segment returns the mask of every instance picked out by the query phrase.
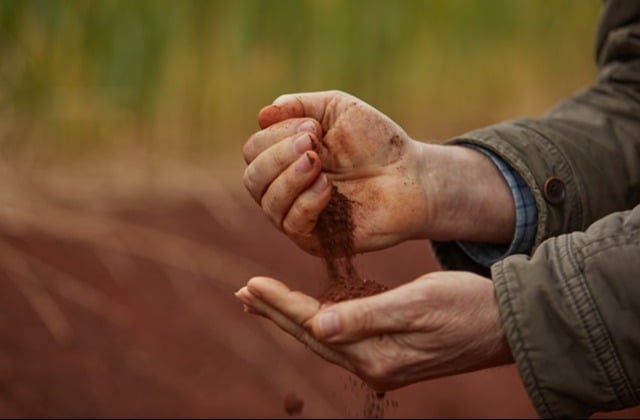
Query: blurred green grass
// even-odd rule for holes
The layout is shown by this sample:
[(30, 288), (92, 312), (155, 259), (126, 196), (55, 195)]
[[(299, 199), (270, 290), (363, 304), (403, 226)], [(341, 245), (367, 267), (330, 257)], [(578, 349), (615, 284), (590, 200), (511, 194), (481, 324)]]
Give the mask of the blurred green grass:
[(2, 154), (11, 161), (39, 165), (108, 158), (129, 150), (207, 165), (222, 157), (234, 156), (241, 162), (240, 147), (248, 135), (257, 128), (256, 112), (284, 92), (342, 89), (364, 99), (396, 120), (414, 137), (434, 141), (507, 118), (539, 114), (558, 100), (594, 80), (593, 41), (601, 2), (594, 0), (435, 0), (431, 1), (351, 0), (227, 0), (135, 1), (105, 0), (31, 1), (3, 0), (0, 4), (0, 141)]

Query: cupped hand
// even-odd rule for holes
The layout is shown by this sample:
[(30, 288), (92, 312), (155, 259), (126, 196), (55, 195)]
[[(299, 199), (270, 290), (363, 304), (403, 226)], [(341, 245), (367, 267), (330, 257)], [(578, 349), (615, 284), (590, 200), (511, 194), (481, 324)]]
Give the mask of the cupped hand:
[(351, 201), (354, 230), (354, 245), (356, 253), (387, 247), (416, 235), (431, 212), (420, 179), (420, 144), (412, 139), (388, 117), (364, 102), (343, 92), (325, 92), (284, 95), (260, 111), (258, 118), (261, 129), (248, 139), (243, 148), (245, 160), (248, 164), (244, 176), (244, 184), (272, 222), (304, 249), (314, 254), (322, 254), (315, 227), (320, 214), (330, 201), (332, 184)]
[(355, 374), (377, 391), (387, 391), (423, 380), (476, 370), (509, 363), (513, 361), (501, 324), (491, 281), (471, 272), (432, 272), (402, 286), (377, 295), (328, 305), (323, 305), (312, 297), (290, 289), (279, 281), (264, 277), (253, 278), (235, 294), (248, 312), (266, 317), (328, 361), (339, 365)]
[(272, 222), (304, 250), (316, 255), (322, 254), (317, 228), (318, 218), (330, 201), (333, 185), (351, 202), (353, 227), (353, 251), (362, 252), (385, 248), (409, 239), (462, 240), (506, 243), (512, 239), (515, 223), (515, 208), (510, 190), (501, 174), (485, 155), (467, 147), (430, 144), (411, 139), (402, 128), (381, 112), (357, 98), (340, 91), (321, 92), (284, 95), (258, 113), (258, 121), (261, 128), (246, 141), (243, 152), (247, 165), (244, 175), (244, 185)]

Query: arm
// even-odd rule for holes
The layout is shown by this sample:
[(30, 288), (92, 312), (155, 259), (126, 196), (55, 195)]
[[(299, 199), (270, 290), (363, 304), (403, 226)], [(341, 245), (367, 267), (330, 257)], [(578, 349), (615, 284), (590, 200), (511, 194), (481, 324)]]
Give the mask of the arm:
[(314, 254), (321, 254), (315, 228), (318, 217), (329, 201), (332, 184), (353, 203), (354, 243), (356, 253), (387, 247), (408, 239), (462, 240), (497, 243), (508, 243), (513, 236), (515, 221), (514, 203), (508, 186), (498, 169), (485, 154), (467, 147), (453, 145), (445, 146), (415, 141), (385, 115), (357, 98), (342, 92), (331, 91), (284, 95), (259, 112), (259, 123), (262, 128), (248, 139), (243, 150), (246, 166), (244, 184), (272, 222), (305, 250)]
[[(634, 2), (608, 1), (601, 19), (596, 50), (599, 73), (597, 82), (591, 87), (560, 103), (542, 118), (513, 120), (471, 132), (452, 140), (451, 144), (470, 143), (490, 150), (499, 156), (519, 173), (531, 189), (538, 209), (537, 231), (532, 250), (547, 238), (563, 233), (582, 230), (598, 219), (612, 212), (631, 208), (640, 201), (640, 128), (640, 3)], [(474, 263), (453, 243), (435, 241), (434, 251), (444, 267), (482, 271), (481, 267)]]
[(640, 404), (640, 336), (637, 331), (640, 320), (640, 283), (637, 276), (640, 271), (640, 205), (629, 211), (614, 213), (595, 223), (584, 232), (576, 232), (552, 238), (542, 243), (531, 258), (521, 255), (510, 256), (491, 267), (500, 314), (509, 344), (528, 392), (539, 414), (544, 417), (559, 417), (580, 418), (602, 410), (616, 410)]
[[(636, 328), (640, 317), (638, 272), (640, 249), (640, 79), (640, 3), (610, 1), (607, 5), (599, 31), (598, 54), (599, 75), (596, 85), (558, 105), (545, 118), (510, 122), (466, 135), (472, 142), (495, 150), (520, 171), (535, 195), (539, 211), (536, 250), (531, 258), (521, 255), (513, 256), (495, 264), (491, 269), (501, 317), (511, 349), (526, 387), (539, 414), (544, 417), (584, 417), (601, 410), (615, 410), (637, 405), (640, 401), (640, 364), (637, 357), (640, 341)], [(442, 254), (449, 258), (461, 257), (452, 266), (464, 267), (464, 256), (448, 244), (435, 244), (440, 253), (448, 246), (452, 252)], [(551, 189), (548, 179), (557, 176), (556, 190)], [(526, 155), (541, 157), (534, 161)]]
[[(515, 229), (510, 244), (496, 244), (466, 241), (456, 241), (457, 245), (475, 262), (484, 267), (489, 267), (494, 263), (509, 255), (530, 252), (535, 236), (537, 228), (537, 210), (534, 197), (530, 189), (519, 174), (508, 165), (500, 158), (486, 149), (476, 149), (487, 155), (500, 171), (511, 191), (515, 209)], [(476, 146), (468, 146), (476, 148)]]

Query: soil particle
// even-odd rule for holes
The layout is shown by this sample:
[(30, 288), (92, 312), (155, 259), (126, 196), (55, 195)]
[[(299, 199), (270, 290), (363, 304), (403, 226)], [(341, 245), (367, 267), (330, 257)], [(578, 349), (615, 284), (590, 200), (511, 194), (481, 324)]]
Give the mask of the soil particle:
[(351, 395), (351, 403), (346, 409), (346, 416), (352, 418), (357, 418), (380, 419), (384, 418), (387, 410), (396, 410), (399, 406), (398, 400), (390, 397), (384, 392), (377, 392), (373, 390), (361, 380), (352, 375), (343, 378), (343, 390)]
[(353, 263), (354, 251), (354, 225), (352, 217), (352, 202), (333, 185), (331, 201), (320, 215), (317, 225), (319, 237), (324, 254), (324, 260), (329, 280), (328, 286), (319, 298), (323, 302), (334, 302), (368, 296), (387, 290), (387, 286), (361, 278)]
[(402, 143), (402, 140), (401, 140), (399, 135), (395, 134), (389, 139), (389, 141), (390, 145), (396, 147), (401, 147)]
[(301, 413), (304, 405), (304, 401), (294, 393), (292, 392), (286, 395), (284, 399), (284, 408), (288, 415), (293, 415)]
[(385, 291), (387, 287), (381, 284), (370, 281), (352, 282), (332, 282), (330, 286), (326, 289), (322, 295), (322, 300), (325, 302), (338, 302), (355, 298), (369, 296)]
[[(388, 286), (372, 281), (367, 281), (360, 276), (353, 263), (354, 251), (354, 224), (352, 216), (352, 202), (333, 185), (331, 200), (320, 216), (317, 225), (320, 240), (324, 253), (324, 260), (329, 280), (328, 286), (318, 299), (322, 302), (338, 302), (373, 295), (387, 290)], [(365, 391), (365, 398), (363, 412), (358, 414), (357, 417), (371, 418), (383, 418), (386, 407), (395, 402), (385, 398), (385, 393), (376, 392), (372, 390), (364, 383), (350, 378), (350, 383), (344, 388), (356, 396), (359, 383), (360, 391)]]

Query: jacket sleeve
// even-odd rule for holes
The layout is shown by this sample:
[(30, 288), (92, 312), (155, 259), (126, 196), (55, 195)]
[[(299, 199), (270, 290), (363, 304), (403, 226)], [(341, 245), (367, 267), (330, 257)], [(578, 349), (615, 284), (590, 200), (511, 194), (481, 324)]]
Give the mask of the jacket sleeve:
[(492, 272), (500, 314), (510, 347), (528, 393), (538, 413), (543, 417), (559, 417), (574, 418), (587, 417), (594, 412), (623, 409), (640, 403), (640, 295), (640, 204), (632, 210), (614, 213), (596, 222), (584, 232), (575, 232), (551, 238), (542, 243), (533, 256), (513, 255), (493, 265)]
[[(540, 118), (525, 118), (505, 122), (468, 133), (449, 141), (453, 144), (470, 143), (489, 149), (502, 158), (521, 175), (533, 193), (538, 211), (537, 230), (532, 252), (546, 239), (564, 233), (583, 230), (596, 220), (612, 212), (630, 209), (640, 201), (640, 2), (612, 0), (606, 2), (599, 26), (596, 47), (598, 75), (594, 85), (561, 102)], [(488, 275), (488, 270), (474, 263), (452, 242), (432, 242), (433, 249), (442, 266), (448, 269), (464, 269)]]
[[(515, 361), (532, 402), (542, 417), (586, 417), (596, 411), (616, 410), (640, 404), (640, 178), (640, 1), (606, 1), (598, 32), (596, 51), (598, 75), (594, 85), (560, 103), (541, 118), (510, 121), (462, 135), (452, 143), (470, 142), (492, 150), (519, 172), (534, 195), (538, 211), (537, 233), (531, 255), (511, 255), (491, 267), (500, 314)], [(433, 248), (443, 267), (486, 273), (451, 242), (433, 243)]]

